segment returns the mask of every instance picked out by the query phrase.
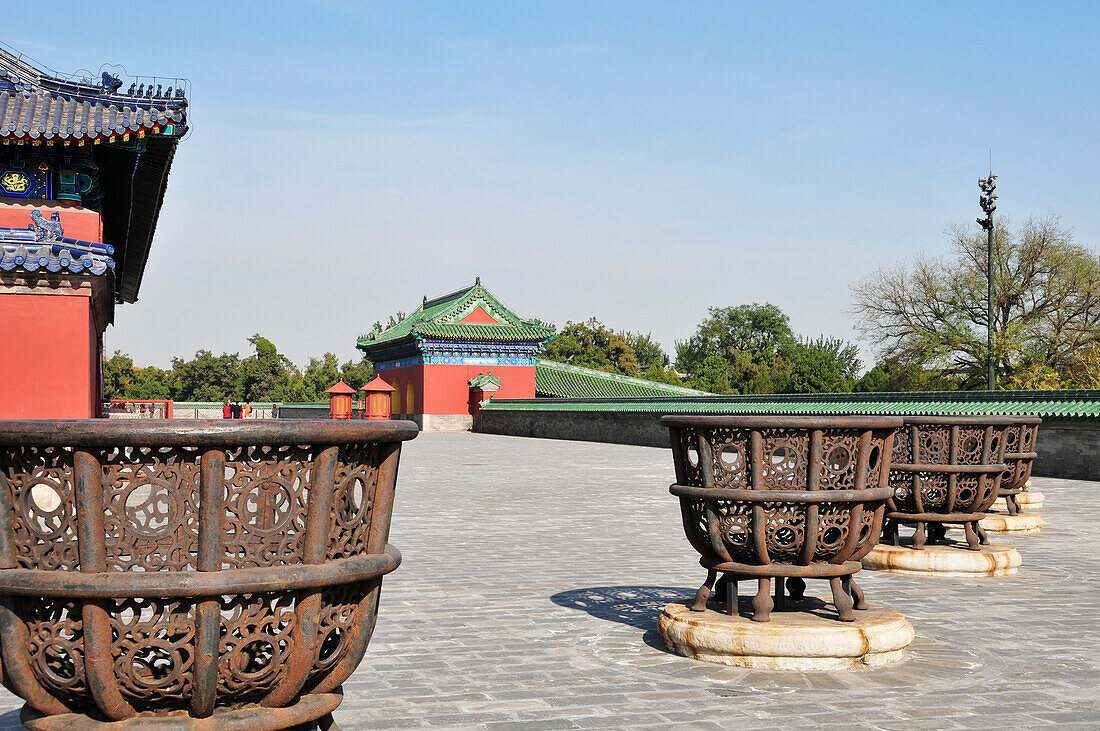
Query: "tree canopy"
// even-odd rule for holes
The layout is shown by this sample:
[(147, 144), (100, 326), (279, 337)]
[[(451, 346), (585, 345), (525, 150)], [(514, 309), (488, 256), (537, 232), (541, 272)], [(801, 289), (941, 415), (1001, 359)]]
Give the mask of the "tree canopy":
[(209, 350), (198, 350), (192, 359), (172, 358), (172, 369), (166, 371), (155, 367), (135, 367), (130, 357), (117, 351), (103, 363), (105, 398), (154, 399), (173, 399), (177, 401), (217, 402), (227, 400), (257, 402), (312, 401), (326, 401), (325, 390), (341, 379), (356, 389), (373, 378), (373, 366), (366, 360), (340, 362), (334, 353), (325, 353), (321, 358), (310, 358), (305, 369), (300, 369), (278, 351), (274, 343), (257, 333), (248, 340), (254, 353), (242, 359), (238, 353), (226, 353), (216, 356)]
[[(1100, 256), (1073, 241), (1072, 234), (1055, 215), (1028, 220), (1014, 230), (1009, 219), (1002, 218), (995, 227), (993, 265), (994, 338), (993, 357), (1001, 388), (1046, 388), (1078, 385), (1084, 359), (1100, 342)], [(904, 366), (918, 366), (957, 380), (961, 388), (978, 388), (984, 384), (987, 359), (986, 233), (954, 226), (948, 230), (952, 242), (953, 256), (940, 258), (917, 257), (913, 262), (878, 271), (853, 286), (854, 308), (860, 330), (880, 351), (883, 359)]]
[(838, 339), (823, 336), (813, 339), (798, 336), (791, 328), (788, 316), (774, 304), (753, 304), (711, 309), (688, 340), (677, 343), (676, 370), (687, 373), (686, 383), (695, 388), (723, 394), (838, 392), (851, 391), (861, 367), (856, 346)]

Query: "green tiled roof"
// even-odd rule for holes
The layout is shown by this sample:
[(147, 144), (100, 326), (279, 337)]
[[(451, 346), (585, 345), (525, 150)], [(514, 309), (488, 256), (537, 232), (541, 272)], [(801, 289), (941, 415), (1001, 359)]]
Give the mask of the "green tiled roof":
[[(555, 333), (555, 327), (535, 319), (522, 319), (503, 305), (481, 285), (479, 278), (474, 285), (432, 300), (425, 300), (415, 311), (391, 328), (366, 334), (358, 339), (357, 347), (365, 352), (406, 339), (415, 337), (470, 341), (505, 342), (535, 342), (549, 340)], [(458, 322), (479, 307), (480, 307), (501, 324)]]
[(857, 414), (910, 415), (992, 414), (1037, 415), (1045, 418), (1100, 419), (1100, 390), (1050, 390), (1046, 391), (995, 391), (777, 395), (617, 398), (530, 399), (494, 400), (483, 408), (490, 410), (607, 412), (640, 412), (694, 414), (745, 414), (834, 415)]
[(543, 396), (563, 397), (568, 399), (583, 398), (633, 398), (699, 395), (707, 395), (707, 392), (630, 377), (543, 359), (538, 359), (536, 365), (536, 393)]

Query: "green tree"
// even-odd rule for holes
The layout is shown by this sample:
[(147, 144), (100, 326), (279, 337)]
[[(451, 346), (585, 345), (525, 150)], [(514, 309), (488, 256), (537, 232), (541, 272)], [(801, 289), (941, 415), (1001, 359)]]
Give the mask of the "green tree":
[(958, 390), (960, 381), (954, 376), (913, 364), (903, 363), (895, 359), (887, 359), (878, 363), (861, 377), (853, 386), (853, 390), (859, 392), (945, 391)]
[[(1016, 229), (1003, 217), (994, 230), (993, 282), (994, 286), (993, 357), (1000, 385), (1049, 382), (1051, 372), (1059, 374), (1059, 381), (1071, 379), (1085, 353), (1100, 341), (1100, 256), (1077, 243), (1055, 215), (1040, 219), (1029, 219)], [(987, 358), (986, 237), (984, 232), (956, 226), (948, 230), (954, 251), (950, 258), (932, 259), (920, 255), (912, 263), (876, 272), (853, 286), (854, 306), (862, 332), (880, 349), (882, 357), (955, 375), (966, 389), (984, 387)]]
[(653, 364), (643, 373), (642, 377), (646, 380), (673, 385), (682, 386), (686, 386), (686, 384), (679, 374), (672, 368)]
[(731, 385), (731, 370), (729, 361), (719, 355), (711, 355), (704, 360), (689, 377), (688, 383), (693, 388), (717, 394), (735, 394), (739, 391)]
[(661, 346), (653, 339), (651, 334), (633, 333), (625, 333), (625, 339), (628, 346), (633, 350), (641, 372), (647, 372), (655, 367), (662, 369), (667, 368), (670, 364), (670, 359)]
[[(771, 393), (783, 390), (787, 365), (780, 352), (793, 346), (795, 338), (786, 315), (775, 305), (754, 303), (734, 307), (710, 308), (707, 316), (697, 327), (695, 334), (686, 341), (677, 343), (676, 369), (689, 374), (687, 381), (692, 387), (717, 393)], [(725, 374), (719, 374), (723, 363)]]
[(821, 336), (814, 340), (800, 339), (783, 347), (788, 367), (783, 391), (787, 393), (851, 392), (862, 365), (856, 346), (836, 338)]
[(125, 392), (125, 398), (140, 399), (173, 399), (176, 389), (176, 384), (172, 373), (156, 367), (151, 366), (133, 369), (134, 377)]
[(126, 398), (126, 390), (133, 379), (133, 362), (130, 357), (116, 350), (112, 356), (103, 360), (103, 386), (105, 399)]
[(636, 377), (640, 377), (642, 373), (638, 360), (625, 335), (611, 330), (594, 318), (581, 323), (568, 322), (548, 344), (544, 353), (547, 359), (579, 366)]
[(271, 402), (285, 400), (290, 390), (291, 375), (297, 370), (286, 357), (278, 353), (276, 346), (270, 340), (256, 333), (247, 340), (254, 348), (254, 354), (241, 361), (235, 391), (243, 401)]
[(373, 364), (367, 358), (363, 358), (357, 362), (349, 360), (340, 366), (340, 376), (346, 384), (355, 389), (358, 389), (372, 380), (374, 376)]
[(755, 303), (733, 307), (712, 308), (689, 340), (677, 343), (677, 369), (688, 374), (686, 380), (690, 387), (726, 394), (838, 392), (850, 391), (861, 366), (856, 346), (839, 339), (821, 336), (816, 339), (800, 338), (791, 329), (787, 315), (774, 305)]
[(327, 400), (326, 390), (335, 384), (340, 379), (338, 359), (335, 354), (327, 352), (320, 359), (311, 358), (302, 373), (304, 384), (304, 390), (300, 400), (307, 401), (322, 401)]
[(241, 364), (238, 353), (215, 356), (208, 350), (199, 350), (191, 360), (172, 358), (172, 372), (176, 384), (175, 399), (181, 401), (221, 401), (232, 398), (237, 399), (243, 398), (237, 384)]

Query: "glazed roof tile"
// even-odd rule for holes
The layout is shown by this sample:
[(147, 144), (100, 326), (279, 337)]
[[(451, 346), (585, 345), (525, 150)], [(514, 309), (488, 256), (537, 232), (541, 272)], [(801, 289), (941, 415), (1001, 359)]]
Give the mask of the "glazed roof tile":
[[(431, 300), (425, 300), (415, 311), (391, 328), (370, 333), (359, 338), (356, 346), (366, 353), (407, 340), (435, 338), (446, 340), (477, 342), (505, 342), (509, 343), (538, 342), (549, 340), (555, 333), (555, 327), (535, 319), (523, 319), (501, 304), (478, 280), (474, 285)], [(500, 324), (469, 322), (460, 322), (464, 318), (480, 307)]]
[(538, 395), (569, 399), (588, 398), (637, 398), (671, 396), (710, 395), (703, 391), (626, 376), (544, 359), (536, 361), (536, 391)]
[[(178, 143), (187, 130), (187, 81), (176, 79), (138, 77), (123, 91), (124, 81), (108, 73), (101, 73), (98, 81), (84, 77), (66, 77), (33, 63), (0, 44), (0, 140), (6, 145), (50, 145), (92, 142), (94, 156), (100, 168), (104, 196), (101, 209), (104, 242), (113, 246), (116, 265), (115, 298), (121, 302), (136, 302), (166, 188), (168, 176)], [(125, 137), (134, 131), (141, 142)]]
[(81, 140), (159, 129), (178, 137), (186, 132), (186, 100), (181, 81), (163, 79), (158, 85), (152, 79), (148, 86), (135, 82), (123, 92), (121, 79), (104, 72), (98, 84), (89, 79), (68, 79), (39, 70), (25, 59), (0, 47), (0, 138), (34, 140)]
[(741, 396), (613, 398), (579, 398), (494, 400), (483, 408), (491, 410), (604, 412), (639, 412), (669, 414), (717, 414), (836, 415), (855, 414), (910, 415), (1000, 414), (1081, 419), (1100, 419), (1100, 390), (1091, 390), (929, 392), (786, 395), (782, 394)]

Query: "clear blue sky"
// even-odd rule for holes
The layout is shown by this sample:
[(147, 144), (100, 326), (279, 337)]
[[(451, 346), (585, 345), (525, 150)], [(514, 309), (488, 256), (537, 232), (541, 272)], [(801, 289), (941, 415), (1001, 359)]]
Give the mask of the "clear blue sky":
[(788, 313), (797, 332), (852, 338), (849, 286), (867, 273), (920, 252), (946, 253), (945, 226), (978, 216), (976, 177), (986, 172), (990, 147), (1000, 184), (1000, 211), (1017, 219), (1057, 211), (1083, 244), (1100, 245), (1095, 175), (1100, 166), (1100, 9), (1088, 3), (786, 4), (599, 2), (345, 2), (147, 4), (110, 12), (93, 3), (6, 4), (1, 39), (61, 72), (122, 63), (130, 73), (188, 76), (192, 81), (191, 134), (179, 148), (138, 304), (121, 307), (106, 342), (145, 363), (161, 364), (202, 347), (245, 351), (247, 336), (260, 331), (297, 362), (328, 350), (350, 359), (357, 334), (392, 312), (469, 283), (477, 276), (517, 313), (558, 323), (595, 316), (614, 328), (651, 332), (668, 347), (689, 335), (708, 307), (770, 300)]

